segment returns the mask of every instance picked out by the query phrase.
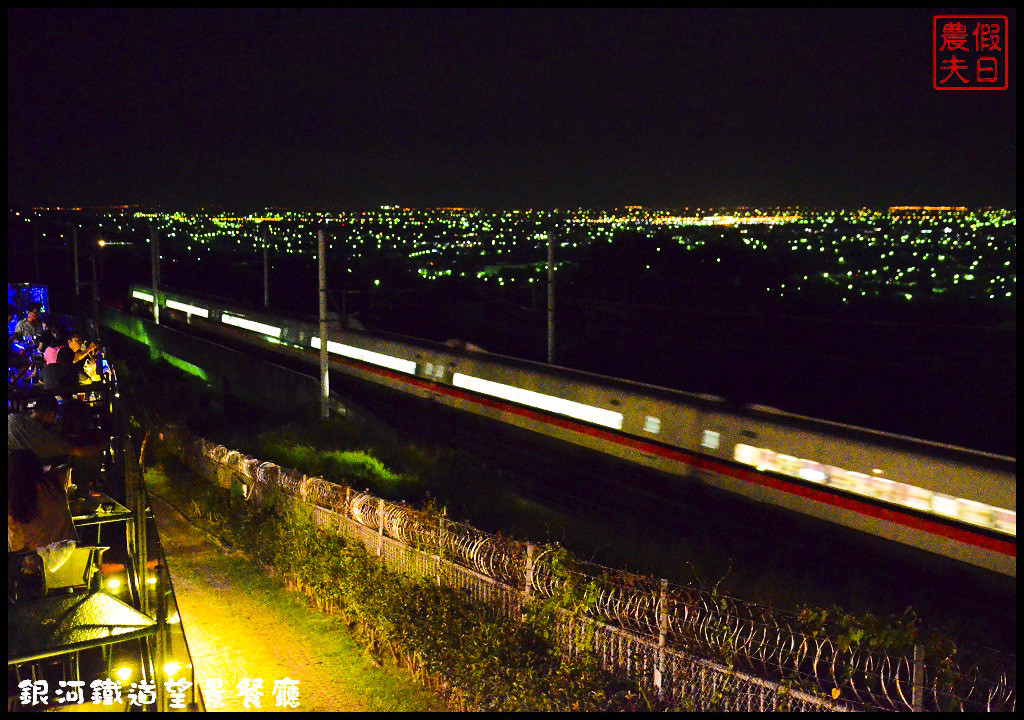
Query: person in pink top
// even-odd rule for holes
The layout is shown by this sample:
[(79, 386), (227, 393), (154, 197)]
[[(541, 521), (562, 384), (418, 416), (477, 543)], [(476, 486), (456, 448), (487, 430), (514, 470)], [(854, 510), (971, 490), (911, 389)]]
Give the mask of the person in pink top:
[(54, 341), (42, 351), (44, 360), (47, 365), (57, 362), (57, 358), (59, 351), (63, 348), (67, 347), (68, 333), (61, 325), (54, 324), (50, 331)]

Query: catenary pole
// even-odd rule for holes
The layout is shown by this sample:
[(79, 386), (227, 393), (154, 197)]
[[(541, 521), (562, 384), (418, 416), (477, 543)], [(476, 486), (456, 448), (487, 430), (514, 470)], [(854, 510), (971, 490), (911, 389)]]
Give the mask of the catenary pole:
[(151, 225), (151, 268), (153, 304), (153, 314), (154, 322), (159, 325), (160, 321), (158, 288), (160, 283), (160, 271), (159, 238), (158, 231), (155, 225)]
[(326, 273), (326, 240), (324, 231), (322, 227), (318, 231), (318, 259), (319, 293), (320, 361), (321, 393), (321, 418), (326, 420), (329, 416), (329, 408), (328, 404), (329, 392), (329, 382), (327, 336), (327, 296)]
[(555, 360), (555, 350), (554, 346), (555, 338), (555, 305), (554, 282), (554, 232), (549, 230), (548, 237), (547, 276), (548, 287), (547, 288), (547, 362), (552, 365)]
[(264, 307), (269, 310), (269, 277), (268, 254), (268, 237), (269, 232), (264, 225), (263, 240), (263, 275), (264, 297)]

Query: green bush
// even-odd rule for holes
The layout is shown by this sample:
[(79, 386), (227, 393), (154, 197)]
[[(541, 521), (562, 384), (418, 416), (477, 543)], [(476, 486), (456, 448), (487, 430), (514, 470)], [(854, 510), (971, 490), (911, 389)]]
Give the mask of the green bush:
[(636, 709), (639, 693), (609, 691), (623, 686), (600, 670), (593, 655), (568, 656), (553, 641), (554, 607), (534, 606), (526, 613), (526, 622), (516, 622), (497, 615), (491, 607), (470, 601), (461, 591), (390, 571), (360, 544), (315, 528), (308, 511), (297, 510), (282, 495), (267, 491), (258, 504), (244, 499), (239, 491), (197, 478), (198, 473), (176, 473), (172, 490), (181, 505), (191, 508), (212, 524), (224, 541), (278, 571), (286, 580), (313, 598), (318, 606), (340, 614), (360, 639), (379, 657), (411, 662), (430, 677), (439, 679), (469, 707), (486, 710), (525, 711)]

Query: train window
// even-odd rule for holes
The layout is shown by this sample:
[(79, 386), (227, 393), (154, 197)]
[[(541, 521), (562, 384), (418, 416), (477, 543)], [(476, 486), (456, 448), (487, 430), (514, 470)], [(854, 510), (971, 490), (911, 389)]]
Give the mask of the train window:
[(893, 502), (901, 502), (903, 497), (905, 497), (905, 493), (898, 490), (898, 483), (882, 478), (874, 477), (868, 477), (864, 484), (864, 494), (882, 500)]
[(209, 318), (209, 311), (204, 308), (171, 300), (166, 300), (165, 305), (170, 308), (181, 311), (186, 313), (189, 319), (194, 314), (205, 318)]
[(905, 485), (906, 493), (903, 504), (910, 507), (921, 510), (928, 511), (932, 509), (931, 500), (932, 492), (918, 487), (907, 484)]
[(827, 475), (824, 466), (818, 463), (807, 461), (801, 461), (802, 465), (798, 471), (798, 476), (806, 480), (819, 483), (824, 483), (827, 479)]
[[(415, 374), (416, 370), (416, 363), (412, 361), (328, 340), (327, 345), (328, 351), (363, 362), (380, 366), (406, 373)], [(313, 336), (310, 341), (311, 348), (319, 349), (321, 344), (319, 336)]]
[(225, 312), (220, 319), (223, 323), (239, 327), (261, 333), (270, 336), (280, 338), (282, 332), (281, 328), (249, 320), (245, 318), (233, 316)]
[(659, 418), (651, 416), (645, 416), (644, 430), (648, 432), (656, 434), (660, 432), (661, 422)]
[(433, 364), (431, 363), (426, 363), (425, 366), (425, 374), (429, 376), (433, 376)]
[(934, 513), (948, 517), (957, 518), (959, 515), (959, 509), (957, 499), (951, 496), (938, 493), (933, 493), (931, 500), (931, 508)]
[(720, 441), (720, 433), (709, 430), (703, 430), (702, 447), (714, 450), (714, 449), (718, 449)]
[(992, 526), (998, 530), (1009, 533), (1015, 536), (1015, 532), (1016, 524), (1015, 520), (1016, 512), (999, 508), (992, 508)]
[(736, 444), (734, 455), (735, 460), (741, 463), (754, 466), (760, 465), (760, 450), (744, 444)]
[(778, 454), (776, 458), (776, 470), (786, 475), (799, 477), (802, 461), (794, 457), (782, 454)]
[(816, 462), (738, 443), (735, 447), (734, 457), (737, 462), (765, 470), (798, 477), (809, 481), (827, 484), (837, 489), (946, 517), (953, 518), (979, 526), (992, 528), (1016, 536), (1016, 512), (978, 502), (934, 492), (917, 486), (832, 466), (826, 466)]
[(472, 391), (578, 419), (616, 429), (622, 429), (623, 414), (609, 410), (492, 381), (455, 372), (452, 376), (452, 385)]
[(866, 474), (854, 472), (834, 467), (829, 467), (829, 485), (841, 489), (862, 494), (869, 494), (865, 491), (870, 487), (869, 482), (871, 478)]
[(966, 522), (981, 526), (993, 526), (993, 508), (983, 503), (978, 502), (965, 499), (958, 499), (960, 508), (959, 517)]

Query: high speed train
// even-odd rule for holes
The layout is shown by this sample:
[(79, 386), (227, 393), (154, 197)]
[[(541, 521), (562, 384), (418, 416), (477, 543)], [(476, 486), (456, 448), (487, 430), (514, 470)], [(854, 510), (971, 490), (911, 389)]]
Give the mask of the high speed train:
[[(724, 490), (1003, 574), (1016, 577), (1016, 459), (802, 416), (756, 405), (738, 408), (717, 397), (684, 392), (478, 351), (399, 336), (331, 329), (326, 340), (331, 369), (407, 393), (672, 474), (690, 477)], [(288, 319), (190, 295), (133, 286), (130, 297), (147, 314), (158, 301), (160, 317), (317, 363), (321, 339), (317, 323)]]

